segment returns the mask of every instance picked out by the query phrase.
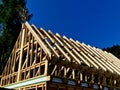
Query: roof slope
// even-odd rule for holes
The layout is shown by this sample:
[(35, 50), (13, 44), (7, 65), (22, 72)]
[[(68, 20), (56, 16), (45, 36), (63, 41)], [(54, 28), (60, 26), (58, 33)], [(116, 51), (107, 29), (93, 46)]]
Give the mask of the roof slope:
[[(115, 74), (120, 75), (120, 60), (116, 57), (110, 53), (109, 53), (105, 51), (101, 51), (103, 50), (93, 47), (92, 47), (89, 45), (83, 44), (85, 43), (80, 43), (79, 41), (75, 41), (71, 38), (69, 39), (65, 36), (60, 36), (58, 33), (54, 34), (50, 30), (47, 32), (42, 28), (38, 29), (33, 25), (30, 26), (27, 21), (23, 26), (25, 29), (24, 34), (29, 34), (29, 31), (32, 34), (35, 39), (39, 44), (40, 46), (46, 54), (47, 54), (48, 58), (52, 60), (52, 57), (60, 58), (61, 59), (62, 57), (63, 62), (74, 62), (74, 63), (79, 65), (84, 64), (88, 66), (89, 67), (93, 67), (99, 70), (102, 70), (106, 72), (108, 71)], [(17, 41), (20, 44), (22, 43), (21, 39), (19, 39), (19, 37), (24, 38), (26, 38), (21, 36), (23, 34), (20, 34)], [(15, 45), (14, 49), (15, 47), (16, 49), (18, 46), (18, 51), (20, 46), (20, 45)], [(17, 63), (17, 59), (16, 57), (16, 61)], [(20, 32), (23, 33), (23, 31)], [(12, 72), (12, 71), (13, 70), (9, 71)], [(6, 69), (8, 68), (7, 66)], [(14, 50), (13, 48), (13, 52)], [(14, 66), (13, 68), (15, 68)]]
[(111, 73), (115, 73), (119, 75), (120, 75), (120, 60), (116, 57), (110, 53), (109, 53), (98, 48), (92, 47), (89, 45), (83, 44), (85, 43), (80, 43), (79, 41), (75, 41), (71, 38), (69, 39), (65, 36), (60, 36), (58, 33), (54, 34), (49, 30), (47, 33), (43, 28), (40, 28), (39, 30), (33, 25), (30, 27), (28, 23), (25, 23), (25, 25), (32, 29), (34, 29), (34, 32), (35, 30), (38, 37), (39, 35), (39, 39), (41, 39), (43, 43), (43, 44), (47, 45), (47, 51), (49, 51), (49, 55), (51, 57), (50, 55), (53, 55), (59, 58), (61, 55), (62, 54), (67, 61), (75, 60), (73, 61), (77, 63), (78, 63), (80, 66), (82, 62), (83, 63), (90, 67), (95, 67), (97, 69), (101, 69), (105, 71), (110, 71)]

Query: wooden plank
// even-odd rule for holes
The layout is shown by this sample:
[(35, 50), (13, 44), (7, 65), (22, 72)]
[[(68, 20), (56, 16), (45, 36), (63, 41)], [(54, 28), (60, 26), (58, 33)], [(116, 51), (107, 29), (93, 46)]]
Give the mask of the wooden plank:
[(79, 64), (81, 64), (80, 60), (71, 52), (67, 46), (68, 46), (71, 47), (68, 45), (66, 45), (66, 43), (63, 44), (63, 39), (62, 42), (59, 38), (61, 38), (60, 34), (59, 37), (58, 39), (54, 34), (54, 38), (60, 43), (60, 45), (64, 47), (64, 48), (72, 58), (76, 60)]
[[(67, 55), (66, 54), (59, 45), (55, 42), (55, 44), (54, 44), (59, 51), (63, 54), (68, 61), (70, 61), (70, 57)], [(54, 37), (56, 36), (50, 31), (49, 32), (54, 38), (54, 39), (58, 40), (58, 41), (62, 47), (64, 45), (59, 39), (55, 39), (58, 37)]]
[(84, 47), (84, 51), (85, 49), (88, 53), (89, 52), (90, 55), (88, 56), (91, 57), (94, 61), (95, 62), (96, 62), (100, 68), (101, 68), (105, 71), (107, 71), (106, 66), (104, 63), (105, 62), (103, 62), (98, 58), (100, 57), (95, 54), (97, 53), (94, 53), (91, 49), (86, 46), (83, 46), (82, 44), (80, 45), (83, 49)]
[(50, 48), (57, 58), (61, 57), (60, 56), (53, 48), (47, 40), (45, 40), (45, 41), (49, 48)]
[(22, 37), (21, 46), (20, 57), (19, 62), (18, 71), (17, 82), (19, 82), (20, 78), (20, 72), (22, 64), (23, 52), (23, 47), (25, 34), (25, 29), (23, 29)]
[(106, 58), (107, 58), (107, 61), (105, 61), (109, 63), (108, 64), (114, 71), (120, 75), (120, 71), (118, 67), (117, 67), (112, 63), (110, 62), (108, 56), (106, 55), (105, 54), (103, 51), (99, 51), (101, 54), (102, 55)]
[[(78, 52), (80, 53), (73, 51), (77, 54), (75, 55), (78, 55), (81, 60), (82, 61), (87, 65), (90, 67), (90, 63), (84, 58), (82, 54), (84, 53)], [(70, 40), (74, 43), (75, 43), (71, 38)]]
[(52, 39), (54, 38), (50, 38), (52, 37), (42, 28), (40, 29), (46, 36), (47, 37), (48, 37), (52, 43), (53, 44), (56, 42)]
[(33, 85), (38, 83), (45, 82), (50, 80), (50, 76), (41, 76), (34, 78), (27, 80), (26, 80), (13, 84), (2, 86), (5, 88), (9, 89), (13, 89), (23, 87), (30, 85)]
[[(106, 64), (105, 57), (104, 60), (103, 59), (100, 59), (100, 60), (99, 59), (96, 59), (95, 63), (97, 60), (99, 60), (100, 63), (100, 60), (102, 60), (101, 64), (104, 66), (100, 68), (103, 68), (103, 70), (105, 70), (106, 71), (105, 68), (103, 68), (103, 67), (106, 67), (107, 70), (109, 71), (112, 72), (112, 73), (115, 72), (108, 66), (108, 64)], [(101, 57), (101, 55), (100, 54), (98, 54), (98, 52), (94, 51), (94, 49), (91, 47), (91, 49), (93, 52), (95, 52), (94, 54), (97, 56), (98, 55), (98, 57)], [(87, 48), (87, 46), (85, 44), (80, 44), (79, 41), (76, 42), (80, 45), (82, 46), (84, 45)], [(103, 64), (102, 62), (104, 62)], [(89, 46), (88, 46), (89, 47)], [(89, 52), (90, 52), (90, 51)], [(97, 55), (96, 54), (97, 54)]]
[(51, 74), (52, 76), (54, 74), (56, 69), (57, 69), (57, 65), (56, 64)]

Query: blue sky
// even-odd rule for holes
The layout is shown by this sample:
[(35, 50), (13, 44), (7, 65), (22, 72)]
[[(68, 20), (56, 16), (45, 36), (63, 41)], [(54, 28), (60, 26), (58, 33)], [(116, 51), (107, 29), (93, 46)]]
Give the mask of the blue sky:
[(83, 42), (92, 46), (95, 46), (99, 48), (110, 47), (114, 45), (119, 44), (120, 46), (120, 0), (27, 0), (27, 6), (31, 14), (32, 12), (33, 14), (33, 16), (30, 22), (30, 24), (35, 24), (38, 28), (43, 27), (46, 31), (50, 30), (54, 33), (58, 33), (57, 32), (61, 35), (64, 35), (68, 37), (69, 38), (73, 38), (74, 40), (78, 40), (81, 42)]

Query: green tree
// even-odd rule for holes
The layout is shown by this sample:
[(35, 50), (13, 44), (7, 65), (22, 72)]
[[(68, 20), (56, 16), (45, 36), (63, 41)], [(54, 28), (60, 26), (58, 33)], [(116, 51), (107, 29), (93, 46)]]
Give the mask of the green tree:
[(25, 21), (29, 21), (32, 16), (32, 14), (29, 14), (29, 12), (26, 6), (26, 0), (2, 0), (2, 1), (0, 5), (0, 33), (1, 31), (0, 36), (0, 63), (2, 63), (2, 65), (0, 67), (0, 74), (11, 52), (15, 42), (21, 29), (22, 22), (23, 24)]
[(114, 46), (102, 49), (104, 50), (111, 53), (120, 59), (120, 45), (114, 45)]

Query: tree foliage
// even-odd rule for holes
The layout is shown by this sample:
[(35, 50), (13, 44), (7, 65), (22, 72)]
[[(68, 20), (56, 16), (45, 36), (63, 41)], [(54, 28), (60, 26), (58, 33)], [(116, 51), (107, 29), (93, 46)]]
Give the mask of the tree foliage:
[(29, 14), (29, 12), (26, 6), (26, 0), (2, 0), (2, 3), (0, 5), (0, 63), (2, 63), (2, 65), (0, 67), (0, 73), (9, 56), (16, 40), (20, 31), (22, 23), (24, 23), (26, 21), (30, 20), (30, 19), (32, 16), (32, 14)]
[(120, 45), (114, 45), (114, 46), (102, 49), (104, 50), (111, 53), (120, 59)]

